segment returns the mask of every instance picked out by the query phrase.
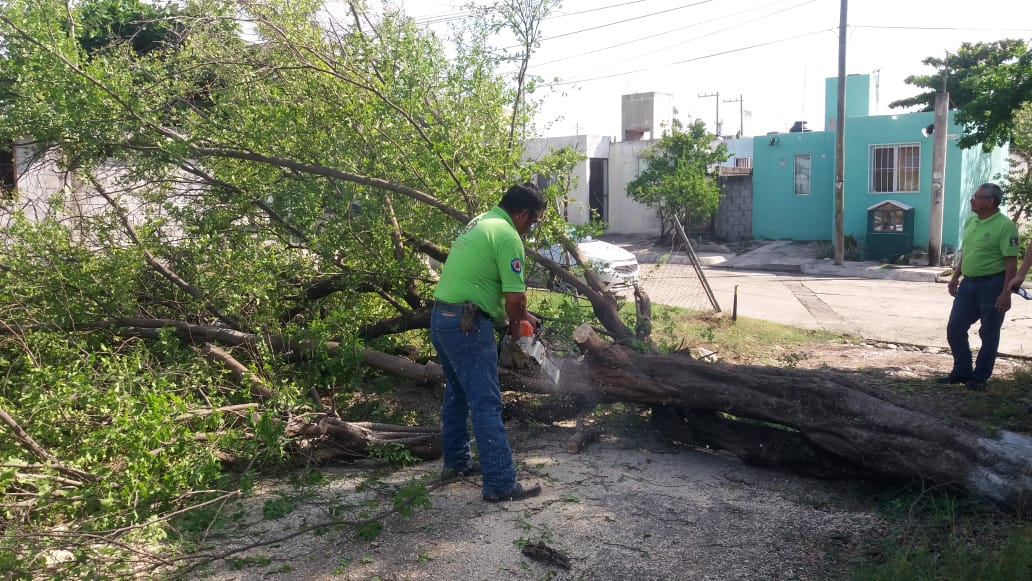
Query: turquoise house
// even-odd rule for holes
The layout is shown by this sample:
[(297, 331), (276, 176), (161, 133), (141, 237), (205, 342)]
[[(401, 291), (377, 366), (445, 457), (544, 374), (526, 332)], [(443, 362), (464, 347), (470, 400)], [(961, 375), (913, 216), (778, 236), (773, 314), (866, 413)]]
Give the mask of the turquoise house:
[[(871, 84), (870, 75), (851, 75), (847, 77), (844, 159), (844, 235), (853, 235), (865, 249), (869, 224), (868, 211), (889, 201), (896, 205), (912, 208), (913, 248), (927, 250), (930, 229), (933, 137), (926, 129), (935, 122), (932, 111), (870, 116)], [(753, 146), (753, 237), (758, 239), (831, 240), (834, 234), (835, 125), (837, 90), (837, 78), (826, 80), (826, 107), (822, 127), (813, 131), (793, 126), (793, 132), (755, 136)], [(986, 154), (978, 147), (961, 151), (955, 144), (963, 129), (954, 122), (951, 110), (947, 146), (942, 244), (958, 246), (962, 222), (970, 213), (968, 198), (979, 184), (995, 180), (997, 175), (1008, 171), (1006, 148), (997, 148)]]

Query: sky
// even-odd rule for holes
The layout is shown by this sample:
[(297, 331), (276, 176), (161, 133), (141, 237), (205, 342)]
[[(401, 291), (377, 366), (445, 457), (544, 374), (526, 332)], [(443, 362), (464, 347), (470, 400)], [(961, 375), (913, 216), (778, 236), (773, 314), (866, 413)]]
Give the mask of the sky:
[[(534, 125), (539, 136), (584, 135), (610, 135), (619, 138), (621, 95), (656, 91), (671, 94), (681, 122), (702, 119), (713, 133), (718, 103), (723, 135), (733, 135), (744, 125), (745, 136), (787, 131), (795, 121), (807, 121), (812, 129), (821, 129), (825, 102), (825, 79), (838, 75), (838, 34), (841, 0), (566, 0), (542, 25), (543, 42), (531, 61), (529, 72), (544, 79), (549, 91)], [(927, 56), (943, 57), (964, 42), (986, 42), (1006, 38), (1032, 39), (1032, 2), (1020, 0), (980, 0), (976, 2), (949, 0), (854, 0), (847, 5), (846, 74), (870, 74), (875, 92), (871, 113), (886, 115), (907, 111), (887, 107), (890, 102), (922, 91), (903, 82), (908, 75), (934, 72), (920, 62)], [(393, 0), (424, 26), (443, 34), (468, 13), (454, 0)], [(498, 37), (498, 46), (511, 46), (511, 38)]]

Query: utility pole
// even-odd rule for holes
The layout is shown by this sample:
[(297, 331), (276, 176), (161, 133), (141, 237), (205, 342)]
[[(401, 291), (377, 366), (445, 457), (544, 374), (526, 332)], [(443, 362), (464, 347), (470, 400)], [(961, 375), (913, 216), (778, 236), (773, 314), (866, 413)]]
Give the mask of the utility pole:
[(719, 110), (720, 99), (720, 95), (719, 91), (714, 93), (700, 94), (697, 96), (700, 98), (716, 97), (716, 108), (715, 131), (715, 136), (720, 138), (721, 130), (721, 124)]
[(945, 171), (946, 153), (948, 133), (948, 111), (949, 95), (946, 91), (936, 94), (933, 134), (931, 202), (928, 261), (929, 266), (939, 266), (941, 255), (942, 234), (944, 207)]
[(742, 95), (740, 94), (739, 98), (737, 99), (724, 100), (725, 103), (734, 103), (736, 102), (740, 104), (740, 137), (745, 135), (744, 130), (744, 100)]
[(834, 264), (842, 265), (844, 258), (844, 142), (846, 83), (846, 43), (847, 9), (848, 0), (841, 0), (840, 13), (839, 38), (838, 71), (837, 89), (836, 146), (834, 208)]

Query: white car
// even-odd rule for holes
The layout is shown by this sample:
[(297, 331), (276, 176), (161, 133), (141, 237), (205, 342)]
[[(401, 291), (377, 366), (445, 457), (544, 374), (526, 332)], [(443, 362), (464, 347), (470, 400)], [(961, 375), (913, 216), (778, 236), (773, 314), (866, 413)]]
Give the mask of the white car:
[[(639, 266), (635, 255), (616, 245), (587, 236), (577, 241), (577, 247), (585, 260), (589, 262), (597, 273), (606, 290), (620, 290), (633, 287), (639, 276)], [(540, 251), (542, 255), (567, 268), (576, 267), (576, 262), (560, 244), (555, 244)], [(549, 289), (564, 291), (569, 290), (567, 285), (555, 276), (549, 276), (547, 283)]]

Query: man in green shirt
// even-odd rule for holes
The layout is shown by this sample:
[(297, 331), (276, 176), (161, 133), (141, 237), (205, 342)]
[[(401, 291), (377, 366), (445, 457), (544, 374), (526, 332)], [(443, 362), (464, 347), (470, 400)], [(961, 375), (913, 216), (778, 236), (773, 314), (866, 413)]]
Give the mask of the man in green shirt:
[[(431, 317), (431, 338), (446, 377), (446, 387), (442, 408), (443, 476), (463, 476), (483, 472), (482, 497), (489, 502), (520, 500), (541, 494), (540, 485), (525, 487), (517, 482), (510, 448), (501, 415), (502, 404), (498, 374), (498, 354), (494, 328), (503, 327), (517, 340), (520, 336), (520, 323), (525, 319), (536, 327), (537, 319), (528, 312), (524, 274), (525, 253), (521, 237), (538, 221), (546, 208), (545, 198), (535, 184), (512, 185), (495, 208), (473, 219), (451, 248), (434, 295), (436, 300)], [(470, 415), (478, 446), (479, 464), (472, 460), (467, 422)]]
[[(947, 328), (947, 338), (954, 360), (950, 374), (937, 380), (944, 384), (965, 384), (969, 390), (984, 391), (994, 368), (1004, 316), (1011, 306), (1010, 282), (1016, 275), (1019, 238), (1017, 229), (1013, 222), (999, 211), (1003, 191), (995, 184), (987, 183), (978, 187), (970, 199), (971, 210), (975, 213), (964, 222), (960, 260), (948, 285), (948, 291), (954, 299)], [(973, 368), (967, 332), (975, 321), (980, 321), (979, 333), (982, 342)]]

